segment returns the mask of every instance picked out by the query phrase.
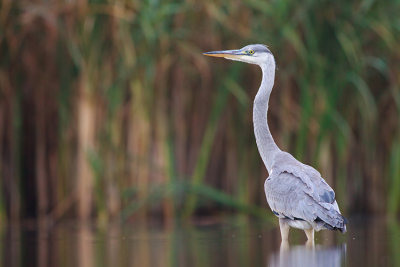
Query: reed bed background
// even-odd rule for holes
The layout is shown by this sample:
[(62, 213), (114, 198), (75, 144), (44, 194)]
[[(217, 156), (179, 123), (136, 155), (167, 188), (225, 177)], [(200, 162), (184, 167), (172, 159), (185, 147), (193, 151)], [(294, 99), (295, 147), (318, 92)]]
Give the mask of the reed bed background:
[(276, 58), (278, 68), (270, 105), (269, 121), (271, 130), (278, 145), (304, 162), (315, 166), (335, 189), (344, 214), (385, 214), (392, 217), (400, 213), (400, 8), (399, 1), (302, 1), (223, 1), (159, 0), (101, 1), (21, 1), (1, 0), (0, 10), (0, 220), (49, 219), (55, 221), (70, 218), (108, 220), (115, 218), (129, 219), (155, 217), (167, 219), (218, 214), (237, 211), (267, 218), (268, 214), (263, 189), (263, 181), (268, 175), (258, 155), (252, 128), (252, 101), (262, 78), (257, 66), (214, 60), (201, 56), (204, 51), (239, 48), (250, 43), (268, 43)]

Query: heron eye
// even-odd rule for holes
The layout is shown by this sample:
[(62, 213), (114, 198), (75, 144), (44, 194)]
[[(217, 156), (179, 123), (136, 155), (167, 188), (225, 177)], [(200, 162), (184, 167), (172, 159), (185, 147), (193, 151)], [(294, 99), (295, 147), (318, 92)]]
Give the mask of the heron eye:
[(254, 53), (254, 50), (250, 50), (247, 52), (251, 55), (255, 54)]

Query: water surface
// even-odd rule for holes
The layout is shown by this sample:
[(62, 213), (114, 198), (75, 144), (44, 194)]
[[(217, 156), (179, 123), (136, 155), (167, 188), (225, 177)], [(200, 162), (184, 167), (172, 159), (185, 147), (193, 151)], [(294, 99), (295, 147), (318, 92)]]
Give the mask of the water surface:
[(306, 238), (303, 232), (298, 230), (291, 230), (289, 248), (281, 248), (278, 227), (267, 222), (255, 221), (240, 217), (219, 220), (203, 221), (191, 224), (172, 223), (165, 225), (154, 222), (134, 222), (122, 224), (114, 224), (101, 227), (88, 224), (63, 223), (52, 227), (26, 228), (13, 226), (0, 228), (1, 245), (0, 262), (1, 266), (36, 266), (40, 267), (55, 266), (139, 266), (143, 267), (152, 266), (299, 266), (400, 266), (400, 228), (398, 223), (387, 223), (378, 219), (351, 219), (347, 234), (334, 233), (325, 231), (317, 234), (315, 247), (311, 248), (305, 245)]

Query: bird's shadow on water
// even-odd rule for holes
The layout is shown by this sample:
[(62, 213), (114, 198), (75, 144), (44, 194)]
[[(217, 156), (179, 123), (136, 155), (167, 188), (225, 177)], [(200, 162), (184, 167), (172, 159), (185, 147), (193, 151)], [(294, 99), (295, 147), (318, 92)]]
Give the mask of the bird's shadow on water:
[(278, 267), (289, 267), (294, 266), (298, 267), (305, 266), (310, 267), (325, 266), (329, 267), (344, 266), (345, 262), (346, 254), (346, 244), (335, 246), (328, 247), (322, 246), (298, 245), (289, 247), (288, 244), (282, 244), (279, 251), (272, 254), (269, 258), (268, 262), (268, 266)]

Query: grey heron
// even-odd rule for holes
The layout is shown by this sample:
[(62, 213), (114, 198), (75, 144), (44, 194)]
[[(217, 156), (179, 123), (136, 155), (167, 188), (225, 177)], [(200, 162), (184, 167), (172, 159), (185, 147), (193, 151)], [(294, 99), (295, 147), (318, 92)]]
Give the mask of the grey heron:
[(267, 201), (272, 211), (279, 219), (282, 242), (287, 242), (290, 227), (301, 229), (305, 231), (308, 241), (314, 243), (314, 230), (318, 231), (323, 229), (336, 230), (346, 232), (346, 219), (342, 216), (335, 198), (335, 194), (333, 190), (321, 176), (319, 172), (313, 168), (300, 162), (290, 154), (279, 149), (272, 136), (267, 121), (268, 105), (270, 96), (274, 83), (276, 65), (274, 57), (266, 45), (254, 44), (235, 50), (217, 51), (202, 53), (207, 56), (221, 57), (232, 60), (258, 65), (262, 71), (262, 82), (254, 100), (253, 115), (254, 132), (257, 146), (262, 160), (268, 171), (269, 175), (264, 184), (264, 188)]

